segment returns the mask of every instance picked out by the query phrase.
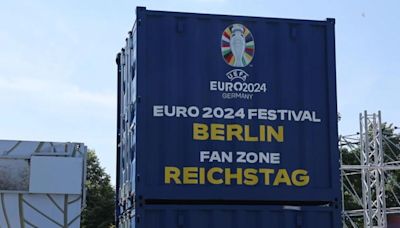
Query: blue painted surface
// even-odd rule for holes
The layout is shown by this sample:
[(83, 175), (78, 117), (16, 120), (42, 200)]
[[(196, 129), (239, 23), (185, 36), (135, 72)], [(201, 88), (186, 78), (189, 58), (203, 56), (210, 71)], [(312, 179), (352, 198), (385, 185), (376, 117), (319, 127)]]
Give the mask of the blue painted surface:
[[(227, 202), (279, 204), (283, 202), (293, 202), (297, 205), (331, 204), (329, 208), (314, 206), (312, 210), (331, 210), (325, 215), (331, 218), (326, 224), (339, 228), (340, 206), (339, 156), (337, 140), (336, 78), (335, 65), (334, 20), (314, 21), (180, 13), (149, 11), (144, 8), (138, 8), (136, 22), (118, 61), (121, 82), (119, 86), (118, 131), (120, 142), (117, 152), (119, 157), (117, 188), (119, 201), (118, 215), (124, 218), (130, 217), (136, 205), (136, 215), (151, 215), (164, 217), (175, 213), (172, 205), (149, 205), (170, 199), (169, 203), (202, 201), (223, 204)], [(240, 141), (238, 135), (229, 140), (226, 131), (216, 133), (222, 140), (210, 139), (200, 140), (195, 138), (195, 123), (206, 125), (211, 129), (211, 124), (222, 124), (227, 130), (228, 126), (241, 126), (243, 131), (249, 126), (249, 135), (260, 138), (259, 126), (268, 126), (277, 131), (283, 127), (283, 141), (276, 138), (260, 142)], [(246, 44), (254, 40), (255, 50), (253, 57), (242, 62), (243, 66), (233, 66), (221, 55), (221, 44), (233, 46), (232, 42), (222, 42), (222, 34), (227, 27), (242, 31), (246, 28), (252, 33), (244, 37)], [(234, 92), (240, 98), (226, 99), (227, 92), (209, 90), (212, 81), (264, 85), (266, 89), (259, 92)], [(250, 152), (279, 153), (279, 164), (264, 163), (238, 162), (236, 154), (243, 151)], [(199, 117), (170, 116), (160, 113), (159, 106), (197, 107), (200, 111)], [(232, 162), (201, 161), (201, 151), (232, 152), (233, 158)], [(212, 118), (202, 117), (204, 107), (210, 107), (214, 111), (221, 107), (227, 114), (231, 110), (244, 110), (244, 116), (237, 115), (232, 118), (218, 118), (218, 114)], [(300, 116), (301, 110), (316, 114), (313, 121), (294, 121), (295, 117), (280, 119), (278, 110), (288, 110)], [(268, 120), (249, 118), (249, 109), (273, 110)], [(228, 168), (234, 173), (243, 171), (242, 183), (233, 179), (230, 184), (225, 175)], [(304, 187), (299, 185), (299, 176), (291, 177), (294, 170), (304, 170), (308, 179)], [(180, 171), (178, 180), (166, 176), (168, 166)], [(223, 173), (212, 173), (211, 177), (223, 182), (215, 184), (206, 173), (213, 168), (221, 169)], [(152, 207), (161, 207), (167, 215), (156, 215)], [(277, 178), (280, 169), (288, 173), (288, 177)], [(268, 174), (269, 180), (261, 171), (267, 169), (275, 173)], [(275, 219), (291, 215), (281, 211)], [(219, 210), (216, 204), (203, 210)], [(257, 210), (273, 210), (260, 205)], [(243, 172), (259, 172), (252, 176)], [(244, 213), (240, 207), (236, 213)], [(191, 169), (185, 174), (185, 167)], [(186, 206), (178, 206), (184, 211)], [(232, 41), (237, 34), (230, 36)], [(241, 73), (236, 76), (232, 71)], [(256, 175), (257, 181), (251, 182)], [(243, 132), (240, 137), (246, 138)], [(159, 227), (151, 225), (146, 227)]]
[[(320, 22), (206, 15), (168, 13), (138, 10), (138, 18), (141, 22), (138, 28), (138, 95), (140, 99), (137, 108), (137, 174), (141, 176), (142, 181), (138, 183), (138, 195), (153, 199), (200, 199), (309, 200), (333, 200), (340, 197), (339, 170), (337, 140), (337, 119), (336, 102), (333, 21)], [(282, 186), (206, 185), (164, 185), (164, 166), (222, 167), (263, 168), (285, 169), (292, 170), (302, 168), (309, 172), (311, 182), (305, 187)], [(234, 23), (241, 23), (250, 29), (255, 39), (255, 56), (250, 65), (243, 68), (249, 75), (248, 82), (267, 83), (267, 93), (255, 94), (252, 100), (234, 99), (223, 99), (218, 92), (209, 91), (209, 83), (214, 80), (229, 81), (225, 74), (234, 68), (225, 63), (221, 54), (221, 35), (225, 28)], [(284, 121), (261, 121), (237, 119), (232, 120), (195, 118), (153, 117), (153, 105), (213, 107), (282, 109), (299, 110), (314, 110), (322, 121), (318, 123)], [(285, 131), (283, 143), (276, 142), (200, 141), (193, 140), (193, 122), (204, 123), (238, 124), (256, 126), (263, 124), (275, 126), (283, 125)], [(233, 164), (203, 163), (199, 162), (199, 154), (200, 150), (239, 151), (260, 151), (279, 152), (281, 156), (279, 165), (263, 164)]]
[(136, 227), (140, 227), (163, 228), (167, 227), (214, 228), (226, 227), (233, 228), (262, 228), (266, 227), (271, 228), (287, 228), (304, 227), (315, 228), (319, 227), (328, 228), (341, 227), (340, 213), (330, 208), (306, 207), (301, 207), (257, 206), (211, 206), (207, 205), (189, 206), (152, 205), (143, 208), (143, 213), (138, 221), (136, 221)]

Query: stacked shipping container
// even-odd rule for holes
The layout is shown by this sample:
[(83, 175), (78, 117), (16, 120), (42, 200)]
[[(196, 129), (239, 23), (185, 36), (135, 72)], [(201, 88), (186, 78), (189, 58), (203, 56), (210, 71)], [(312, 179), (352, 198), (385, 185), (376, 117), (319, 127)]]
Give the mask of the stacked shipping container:
[(335, 71), (334, 20), (314, 21), (198, 14), (151, 11), (138, 7), (136, 22), (126, 41), (126, 46), (117, 56), (118, 71), (117, 182), (117, 218), (120, 227), (219, 227), (223, 225), (230, 227), (335, 227), (340, 227), (340, 190), (337, 142), (337, 124)]

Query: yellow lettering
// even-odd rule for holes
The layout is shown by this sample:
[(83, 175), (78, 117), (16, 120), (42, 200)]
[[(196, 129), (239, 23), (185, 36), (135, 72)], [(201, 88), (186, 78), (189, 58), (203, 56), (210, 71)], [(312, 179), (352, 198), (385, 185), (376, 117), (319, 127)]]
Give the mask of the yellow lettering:
[(259, 128), (259, 140), (260, 142), (264, 142), (265, 140), (265, 125), (260, 125)]
[(216, 140), (223, 141), (225, 140), (224, 133), (224, 124), (211, 124), (211, 140)]
[(194, 123), (193, 124), (193, 139), (196, 140), (207, 140), (209, 138), (208, 127), (206, 124)]
[(237, 168), (237, 172), (236, 174), (232, 173), (230, 168), (225, 168), (225, 183), (226, 185), (230, 185), (231, 183), (231, 179), (236, 179), (237, 186), (242, 184), (242, 168)]
[(276, 186), (282, 183), (286, 184), (287, 186), (291, 186), (292, 184), (289, 177), (286, 169), (279, 169), (276, 176), (274, 181), (273, 184), (275, 186)]
[(251, 142), (271, 142), (274, 140), (278, 142), (284, 142), (284, 127), (282, 126), (275, 127), (266, 125), (260, 125), (256, 127), (257, 131), (252, 132), (256, 135), (251, 135), (252, 131), (250, 125), (229, 124), (219, 124), (213, 123), (209, 125), (201, 123), (193, 123), (193, 140), (202, 140), (225, 141), (234, 141), (232, 140)]
[(245, 141), (248, 142), (254, 142), (258, 141), (258, 137), (250, 136), (250, 127), (249, 125), (245, 125)]
[(216, 167), (209, 169), (209, 171), (207, 173), (207, 178), (208, 182), (210, 182), (212, 184), (219, 185), (217, 184), (222, 184), (223, 182), (223, 180), (222, 179), (218, 179), (214, 178), (214, 174), (217, 173), (223, 174), (221, 173), (223, 173), (223, 169), (221, 168)]
[(183, 170), (183, 184), (198, 184), (198, 168), (196, 167), (184, 167)]
[(201, 184), (205, 184), (205, 168), (199, 168), (199, 183)]
[(291, 176), (292, 181), (295, 186), (304, 186), (308, 184), (310, 179), (306, 170), (298, 169), (293, 171)]
[(272, 169), (266, 169), (263, 168), (259, 169), (259, 172), (264, 174), (264, 184), (266, 185), (270, 185), (270, 175), (274, 173), (274, 170)]
[(272, 141), (272, 137), (278, 142), (283, 142), (284, 140), (284, 130), (283, 126), (278, 126), (278, 132), (276, 132), (274, 128), (271, 126), (267, 126), (267, 141), (270, 142)]
[(182, 184), (181, 180), (179, 179), (180, 175), (180, 169), (176, 167), (165, 167), (165, 182), (166, 184), (170, 184), (172, 179), (176, 184)]
[(257, 170), (255, 169), (249, 168), (244, 170), (244, 178), (245, 176), (244, 184), (252, 186), (258, 184), (259, 180), (257, 174)]
[(227, 127), (227, 135), (226, 137), (227, 141), (231, 141), (233, 140), (233, 136), (235, 136), (238, 141), (243, 141), (243, 135), (242, 137), (243, 130), (242, 126), (237, 124), (228, 124)]
[(168, 166), (164, 168), (164, 184), (198, 184), (202, 185), (207, 184), (219, 185), (223, 184), (228, 185), (239, 185), (254, 186), (259, 184), (264, 177), (264, 185), (268, 186), (270, 185), (277, 186), (281, 185), (302, 187), (308, 185), (310, 182), (310, 177), (307, 170), (301, 169), (297, 169), (290, 173), (287, 169), (276, 169), (261, 168), (257, 169), (253, 168), (226, 168), (214, 167), (210, 168), (200, 167), (184, 167), (180, 168), (172, 166)]

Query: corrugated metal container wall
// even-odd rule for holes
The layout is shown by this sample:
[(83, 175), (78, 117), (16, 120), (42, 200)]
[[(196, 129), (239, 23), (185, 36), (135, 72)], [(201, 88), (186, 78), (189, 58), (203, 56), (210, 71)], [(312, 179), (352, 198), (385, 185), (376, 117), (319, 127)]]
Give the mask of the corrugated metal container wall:
[(117, 170), (116, 191), (117, 197), (116, 213), (117, 221), (125, 221), (125, 225), (132, 215), (131, 211), (134, 207), (135, 196), (136, 190), (135, 185), (136, 158), (136, 100), (136, 54), (136, 23), (126, 40), (126, 47), (117, 55), (118, 75), (118, 107), (117, 111), (118, 115), (117, 120)]
[[(320, 228), (328, 228), (341, 227), (340, 212), (331, 208), (308, 207), (276, 206), (240, 206), (198, 205), (194, 206), (186, 205), (153, 205), (144, 207), (142, 215), (136, 222), (136, 227), (152, 228), (218, 228), (222, 227), (233, 228), (266, 228), (295, 228), (299, 227)], [(128, 227), (135, 227), (133, 224), (135, 220), (125, 220), (124, 225)]]
[(138, 227), (153, 228), (178, 227), (187, 228), (218, 228), (222, 227), (233, 228), (261, 228), (265, 227), (272, 228), (278, 228), (311, 227), (315, 228), (319, 227), (327, 228), (340, 227), (340, 213), (330, 208), (309, 207), (273, 206), (219, 206), (215, 205), (211, 206), (204, 205), (192, 206), (191, 207), (180, 205), (181, 206), (151, 205), (144, 208), (143, 216), (137, 221)]
[(117, 57), (119, 77), (118, 128), (118, 162), (117, 185), (119, 204), (117, 211), (121, 221), (135, 221), (132, 217), (148, 213), (146, 208), (152, 204), (175, 204), (185, 202), (206, 202), (214, 204), (234, 203), (239, 204), (281, 204), (288, 201), (292, 205), (330, 205), (334, 217), (340, 209), (339, 159), (337, 145), (337, 123), (335, 69), (334, 20), (315, 21), (163, 12), (137, 8), (137, 21), (128, 37), (126, 46)]

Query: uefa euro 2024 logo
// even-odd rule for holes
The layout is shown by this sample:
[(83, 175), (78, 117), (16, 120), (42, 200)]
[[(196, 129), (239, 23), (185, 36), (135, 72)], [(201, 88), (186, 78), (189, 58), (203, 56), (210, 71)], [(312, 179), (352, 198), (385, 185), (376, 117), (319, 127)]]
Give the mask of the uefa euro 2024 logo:
[(257, 94), (265, 94), (267, 91), (267, 86), (266, 82), (259, 82), (252, 80), (252, 82), (246, 81), (249, 75), (244, 69), (248, 66), (252, 67), (251, 63), (254, 57), (255, 49), (255, 42), (252, 34), (248, 28), (241, 24), (237, 23), (227, 26), (221, 35), (221, 50), (222, 56), (226, 64), (233, 68), (225, 74), (230, 81), (224, 80), (223, 81), (217, 80), (211, 80), (209, 86), (209, 90), (214, 93), (220, 93), (223, 99), (242, 99), (249, 100), (253, 99), (253, 96)]
[[(254, 56), (255, 50), (255, 43), (252, 34), (248, 28), (241, 24), (232, 24), (225, 29), (222, 35), (221, 42), (221, 50), (224, 61), (229, 65), (233, 67), (244, 67), (248, 66), (251, 62)], [(226, 74), (231, 81), (235, 79), (242, 79), (244, 82), (249, 75), (243, 70), (239, 69), (233, 69)]]

